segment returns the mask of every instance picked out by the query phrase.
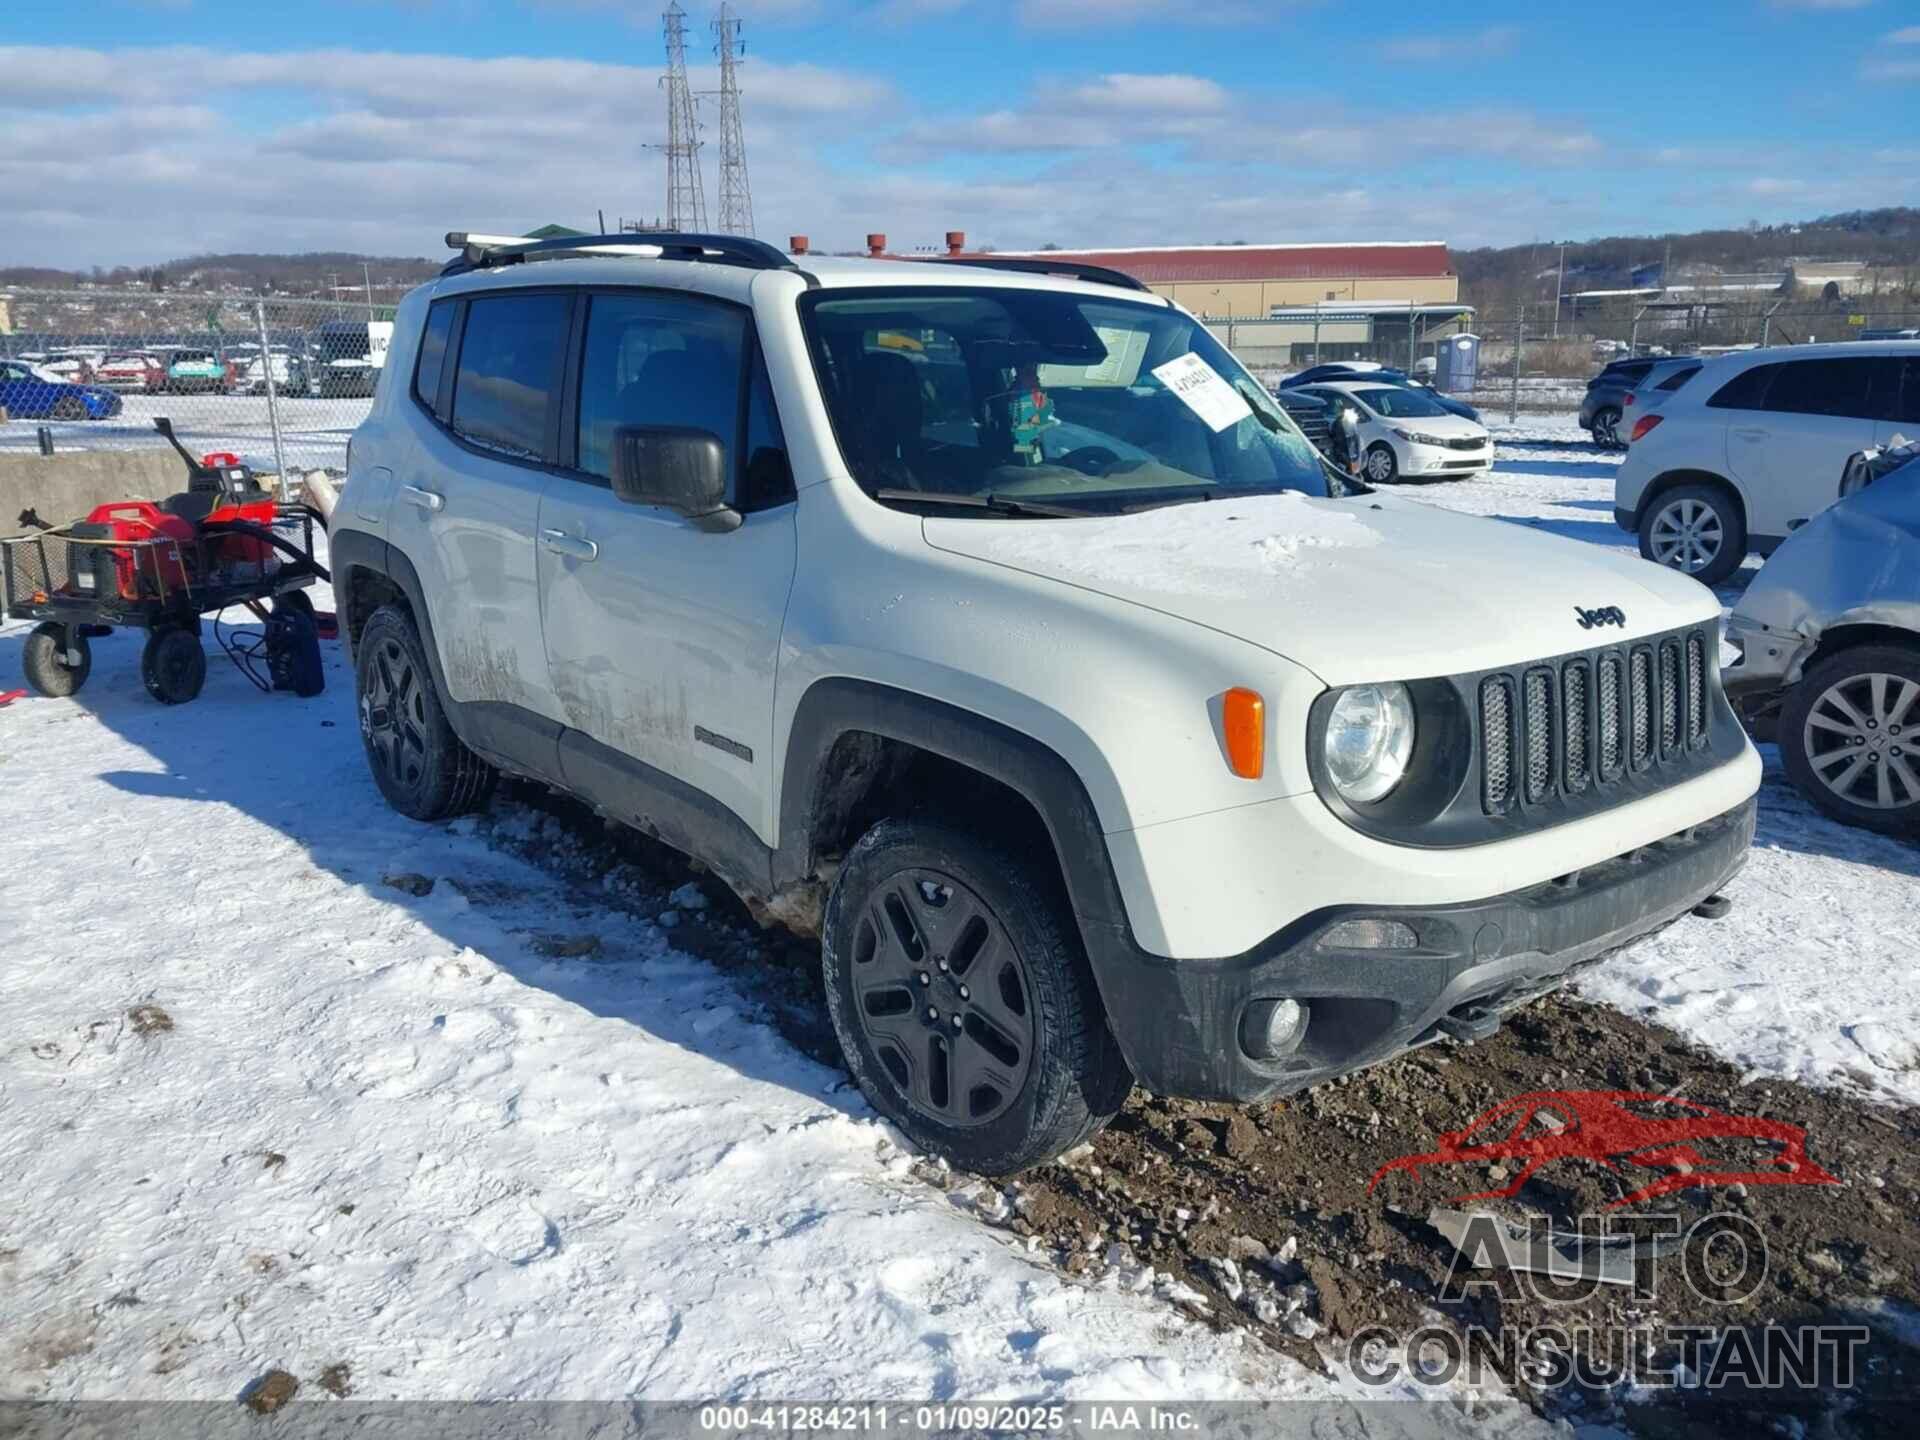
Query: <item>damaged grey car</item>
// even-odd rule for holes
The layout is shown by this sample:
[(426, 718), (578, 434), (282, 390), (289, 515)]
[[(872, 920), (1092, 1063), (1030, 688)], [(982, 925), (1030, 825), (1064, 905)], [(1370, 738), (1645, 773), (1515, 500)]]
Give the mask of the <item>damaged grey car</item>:
[(1846, 823), (1906, 837), (1920, 835), (1920, 443), (1896, 445), (1851, 456), (1839, 481), (1840, 500), (1793, 533), (1768, 560), (1729, 618), (1726, 639), (1740, 654), (1723, 670), (1728, 696), (1757, 738), (1777, 741), (1787, 775), (1820, 810)]

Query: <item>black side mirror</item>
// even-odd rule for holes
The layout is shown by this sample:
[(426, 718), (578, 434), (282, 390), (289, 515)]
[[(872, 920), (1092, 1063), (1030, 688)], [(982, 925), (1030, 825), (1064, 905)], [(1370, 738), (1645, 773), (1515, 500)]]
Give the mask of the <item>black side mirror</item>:
[(726, 452), (722, 441), (709, 430), (677, 427), (628, 426), (616, 429), (613, 436), (612, 489), (618, 498), (629, 503), (665, 507), (685, 517), (705, 531), (726, 532), (739, 528), (743, 517), (726, 503), (727, 479)]

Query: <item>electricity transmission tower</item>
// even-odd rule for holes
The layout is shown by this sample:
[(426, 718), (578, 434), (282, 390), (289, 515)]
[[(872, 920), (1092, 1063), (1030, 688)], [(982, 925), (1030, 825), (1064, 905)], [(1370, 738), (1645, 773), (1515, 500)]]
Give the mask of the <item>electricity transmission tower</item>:
[(719, 59), (721, 120), (720, 124), (719, 199), (718, 229), (724, 234), (753, 235), (754, 225), (737, 79), (737, 61), (745, 52), (740, 20), (733, 15), (731, 4), (723, 3), (712, 27), (716, 37), (715, 50)]
[(687, 74), (684, 31), (685, 13), (677, 0), (672, 0), (663, 16), (668, 71), (662, 82), (667, 94), (668, 138), (665, 147), (668, 162), (667, 225), (672, 231), (705, 232), (707, 225), (699, 153), (698, 125)]

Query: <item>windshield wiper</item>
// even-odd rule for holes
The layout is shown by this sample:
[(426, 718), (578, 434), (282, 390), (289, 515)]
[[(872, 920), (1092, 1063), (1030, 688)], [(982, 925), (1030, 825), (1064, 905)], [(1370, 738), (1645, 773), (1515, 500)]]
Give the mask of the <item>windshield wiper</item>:
[(1080, 509), (1019, 500), (994, 494), (922, 491), (896, 488), (882, 488), (874, 491), (875, 499), (908, 504), (921, 504), (941, 508), (980, 510), (1003, 515), (1021, 515), (1049, 518), (1086, 518), (1090, 512)]

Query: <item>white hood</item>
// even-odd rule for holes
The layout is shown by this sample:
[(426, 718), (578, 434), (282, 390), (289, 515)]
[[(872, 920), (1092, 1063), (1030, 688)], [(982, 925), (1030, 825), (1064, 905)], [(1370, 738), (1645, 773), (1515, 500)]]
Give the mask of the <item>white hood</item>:
[(1376, 423), (1389, 428), (1450, 439), (1486, 438), (1490, 434), (1483, 424), (1451, 413), (1441, 415), (1413, 417), (1372, 417)]
[[(1721, 608), (1711, 591), (1677, 572), (1592, 544), (1543, 534), (1515, 524), (1460, 515), (1385, 494), (1330, 501), (1287, 494), (1179, 505), (1128, 516), (1074, 520), (927, 519), (923, 533), (934, 547), (1056, 580), (1185, 619), (1256, 643), (1310, 669), (1330, 685), (1434, 676), (1491, 668), (1599, 646), (1717, 617)], [(1626, 626), (1581, 627), (1577, 611), (1616, 608), (1626, 614)]]

